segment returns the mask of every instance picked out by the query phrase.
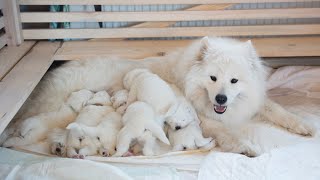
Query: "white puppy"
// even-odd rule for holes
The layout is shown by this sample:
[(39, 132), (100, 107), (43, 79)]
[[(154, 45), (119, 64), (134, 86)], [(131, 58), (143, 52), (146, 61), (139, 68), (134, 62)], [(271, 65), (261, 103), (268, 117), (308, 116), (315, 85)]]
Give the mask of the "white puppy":
[(215, 141), (211, 138), (205, 138), (203, 137), (201, 129), (199, 125), (200, 123), (194, 108), (184, 97), (179, 97), (177, 105), (170, 109), (168, 113), (169, 115), (165, 120), (166, 124), (169, 126), (168, 131), (168, 135), (169, 139), (174, 151), (188, 150), (192, 150), (200, 148), (210, 149), (215, 146)]
[(152, 106), (157, 116), (158, 115), (165, 115), (171, 106), (173, 106), (176, 102), (176, 97), (173, 91), (169, 85), (157, 75), (152, 73), (146, 69), (134, 69), (126, 74), (123, 81), (125, 88), (129, 90), (128, 100), (127, 102), (127, 106), (136, 100), (145, 102)]
[(72, 126), (78, 126), (77, 128), (81, 129), (86, 135), (90, 136), (91, 139), (93, 139), (99, 143), (100, 143), (98, 150), (99, 154), (103, 156), (110, 156), (114, 154), (115, 152), (116, 147), (117, 135), (119, 132), (122, 126), (122, 122), (121, 121), (122, 119), (120, 114), (116, 112), (112, 112), (105, 116), (98, 126), (94, 127), (81, 124), (75, 122), (69, 125)]
[(124, 89), (118, 91), (116, 91), (111, 98), (111, 103), (112, 101), (113, 106), (116, 110), (118, 112), (121, 114), (123, 114), (125, 110), (128, 98), (128, 92), (129, 94), (128, 90)]
[[(69, 157), (78, 158), (82, 158), (85, 156), (89, 155), (93, 155), (97, 153), (97, 149), (99, 146), (99, 142), (97, 142), (95, 138), (93, 138), (82, 129), (82, 128), (75, 124), (71, 124), (67, 126), (67, 129), (69, 129), (69, 133), (67, 139), (67, 156)], [(113, 108), (109, 106), (103, 106), (89, 105), (85, 107), (84, 107), (82, 111), (81, 110), (79, 114), (75, 121), (79, 124), (83, 124), (89, 126), (97, 126), (103, 119), (106, 115), (112, 112), (115, 112)]]
[(76, 118), (77, 113), (81, 110), (84, 105), (94, 94), (90, 91), (86, 89), (75, 92), (71, 93), (71, 94), (65, 103), (61, 107), (58, 111), (54, 112), (44, 113), (26, 119), (22, 122), (18, 128), (18, 135), (7, 139), (3, 145), (4, 147), (21, 146), (36, 143), (47, 138), (47, 135), (50, 130), (56, 128), (64, 128), (71, 122)]
[(65, 157), (66, 155), (66, 145), (68, 133), (69, 132), (65, 129), (55, 128), (49, 133), (48, 137), (48, 141), (50, 148), (50, 153), (55, 155)]
[(167, 144), (170, 144), (161, 126), (157, 123), (155, 119), (155, 115), (154, 111), (151, 106), (146, 103), (139, 101), (133, 103), (127, 108), (126, 112), (123, 117), (123, 121), (124, 127), (120, 131), (117, 138), (117, 152), (112, 156), (122, 156), (128, 151), (130, 147), (136, 140), (139, 144), (143, 144), (143, 155), (154, 155), (153, 147), (156, 142), (156, 138)]

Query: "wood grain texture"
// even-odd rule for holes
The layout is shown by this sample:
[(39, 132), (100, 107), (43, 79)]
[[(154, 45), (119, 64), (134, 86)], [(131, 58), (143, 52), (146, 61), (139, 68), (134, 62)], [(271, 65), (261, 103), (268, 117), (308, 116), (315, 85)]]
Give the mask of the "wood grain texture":
[(253, 26), (231, 26), (209, 27), (186, 27), (164, 28), (123, 28), (101, 29), (29, 29), (23, 30), (23, 34), (25, 39), (46, 39), (81, 38), (134, 38), (157, 37), (172, 37), (187, 36), (191, 37), (210, 36), (242, 36), (273, 35), (311, 35), (320, 34), (320, 25), (257, 25)]
[(22, 58), (19, 62), (3, 79), (0, 84), (0, 102), (6, 102), (4, 103), (0, 103), (0, 133), (3, 131), (27, 98), (43, 76), (53, 61), (53, 56), (56, 51), (60, 46), (60, 43), (43, 42), (39, 42), (27, 55)]
[[(234, 3), (255, 3), (276, 2), (307, 2), (311, 0), (82, 0), (27, 0), (19, 0), (20, 5), (139, 5), (168, 4), (213, 4)], [(312, 0), (313, 1), (320, 1), (318, 0)]]
[(19, 6), (16, 0), (4, 0), (4, 4), (5, 8), (3, 9), (3, 13), (5, 21), (6, 32), (8, 40), (8, 44), (11, 45), (19, 45), (23, 42), (23, 38), (21, 29), (20, 10)]
[(34, 41), (27, 41), (18, 46), (6, 47), (1, 50), (0, 53), (0, 82), (3, 78), (26, 53), (32, 48), (35, 43)]
[[(185, 47), (193, 41), (187, 40), (168, 40), (162, 41), (156, 40), (158, 41), (129, 41), (107, 42), (89, 42), (85, 41), (73, 42), (65, 42), (61, 48), (57, 52), (54, 57), (55, 60), (81, 60), (99, 56), (105, 57), (114, 56), (119, 56), (124, 58), (137, 59), (153, 56), (161, 56), (178, 48)], [(292, 37), (288, 38), (254, 38), (252, 41), (261, 57), (295, 57), (320, 56), (320, 37)]]
[(160, 11), (154, 12), (58, 12), (60, 13), (52, 12), (27, 12), (21, 13), (21, 21), (26, 23), (29, 22), (97, 22), (130, 22), (153, 21), (186, 21), (209, 20), (232, 20), (255, 19), (276, 19), (299, 18), (320, 18), (320, 8), (294, 8), (292, 9), (266, 9), (244, 10), (227, 10), (205, 11), (168, 11), (164, 12)]

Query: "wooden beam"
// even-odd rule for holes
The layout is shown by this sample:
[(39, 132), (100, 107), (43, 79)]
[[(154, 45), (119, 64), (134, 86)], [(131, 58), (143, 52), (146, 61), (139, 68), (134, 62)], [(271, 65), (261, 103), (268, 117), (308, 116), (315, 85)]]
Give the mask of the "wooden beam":
[(43, 22), (130, 22), (153, 21), (186, 21), (209, 20), (233, 20), (256, 19), (271, 19), (304, 18), (320, 18), (320, 8), (294, 8), (292, 9), (266, 9), (244, 10), (228, 10), (206, 11), (169, 11), (163, 12), (159, 11), (153, 12), (29, 12), (21, 13), (21, 21), (25, 23), (36, 22), (38, 23)]
[[(153, 56), (160, 56), (176, 49), (189, 45), (193, 41), (189, 40), (164, 40), (166, 41), (157, 40), (155, 41), (127, 41), (109, 42), (93, 41), (89, 42), (85, 41), (71, 42), (65, 42), (55, 55), (54, 60), (81, 60), (93, 57), (102, 56), (102, 57), (119, 56), (124, 58), (137, 59)], [(301, 57), (320, 56), (320, 37), (289, 37), (283, 38), (254, 38), (252, 41), (261, 57)]]
[(0, 17), (0, 29), (2, 29), (5, 25), (4, 17), (2, 17), (4, 16)]
[(27, 41), (18, 46), (6, 47), (1, 50), (0, 53), (0, 81), (2, 80), (5, 75), (9, 72), (20, 59), (32, 48), (35, 43), (34, 41)]
[(59, 47), (61, 43), (43, 42), (39, 42), (26, 56), (22, 58), (19, 62), (5, 77), (1, 82), (0, 91), (0, 110), (0, 133), (4, 132), (3, 131), (25, 101), (35, 87), (43, 76), (53, 61), (53, 56), (56, 51)]
[(6, 34), (2, 34), (4, 35), (0, 35), (0, 49), (4, 47), (7, 43), (7, 39)]
[(4, 0), (5, 9), (4, 7), (3, 12), (3, 13), (5, 20), (5, 24), (6, 32), (8, 40), (8, 44), (11, 45), (18, 45), (22, 43), (23, 42), (23, 38), (21, 29), (20, 10), (17, 0)]
[(311, 35), (320, 34), (320, 25), (257, 25), (253, 26), (232, 26), (210, 27), (186, 27), (164, 28), (122, 28), (100, 29), (29, 29), (23, 30), (23, 32), (25, 39), (46, 39), (81, 38), (134, 38), (157, 37), (175, 37), (184, 36), (189, 37), (212, 36), (246, 36), (269, 35)]
[[(310, 2), (310, 0), (151, 0), (98, 0), (47, 0), (19, 0), (20, 5), (146, 5), (167, 4), (215, 4), (236, 3), (261, 3), (282, 2)], [(320, 1), (318, 0), (311, 0), (314, 1)]]

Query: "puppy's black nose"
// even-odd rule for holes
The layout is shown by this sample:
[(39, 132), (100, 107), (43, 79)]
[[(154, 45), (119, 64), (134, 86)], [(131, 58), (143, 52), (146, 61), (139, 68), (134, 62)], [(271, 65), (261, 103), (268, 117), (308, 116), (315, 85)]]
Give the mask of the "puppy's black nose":
[(61, 152), (61, 149), (60, 148), (56, 148), (56, 152), (59, 152), (57, 153)]
[(181, 126), (176, 126), (175, 129), (177, 130), (181, 129)]
[(215, 98), (216, 102), (221, 105), (227, 102), (227, 96), (220, 94), (218, 94)]

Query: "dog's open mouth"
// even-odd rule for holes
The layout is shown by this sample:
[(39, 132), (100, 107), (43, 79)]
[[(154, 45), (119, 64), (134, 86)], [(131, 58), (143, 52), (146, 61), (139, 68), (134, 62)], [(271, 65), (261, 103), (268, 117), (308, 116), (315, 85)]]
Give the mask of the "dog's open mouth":
[(222, 114), (226, 111), (227, 107), (228, 106), (214, 105), (214, 111), (219, 114)]

